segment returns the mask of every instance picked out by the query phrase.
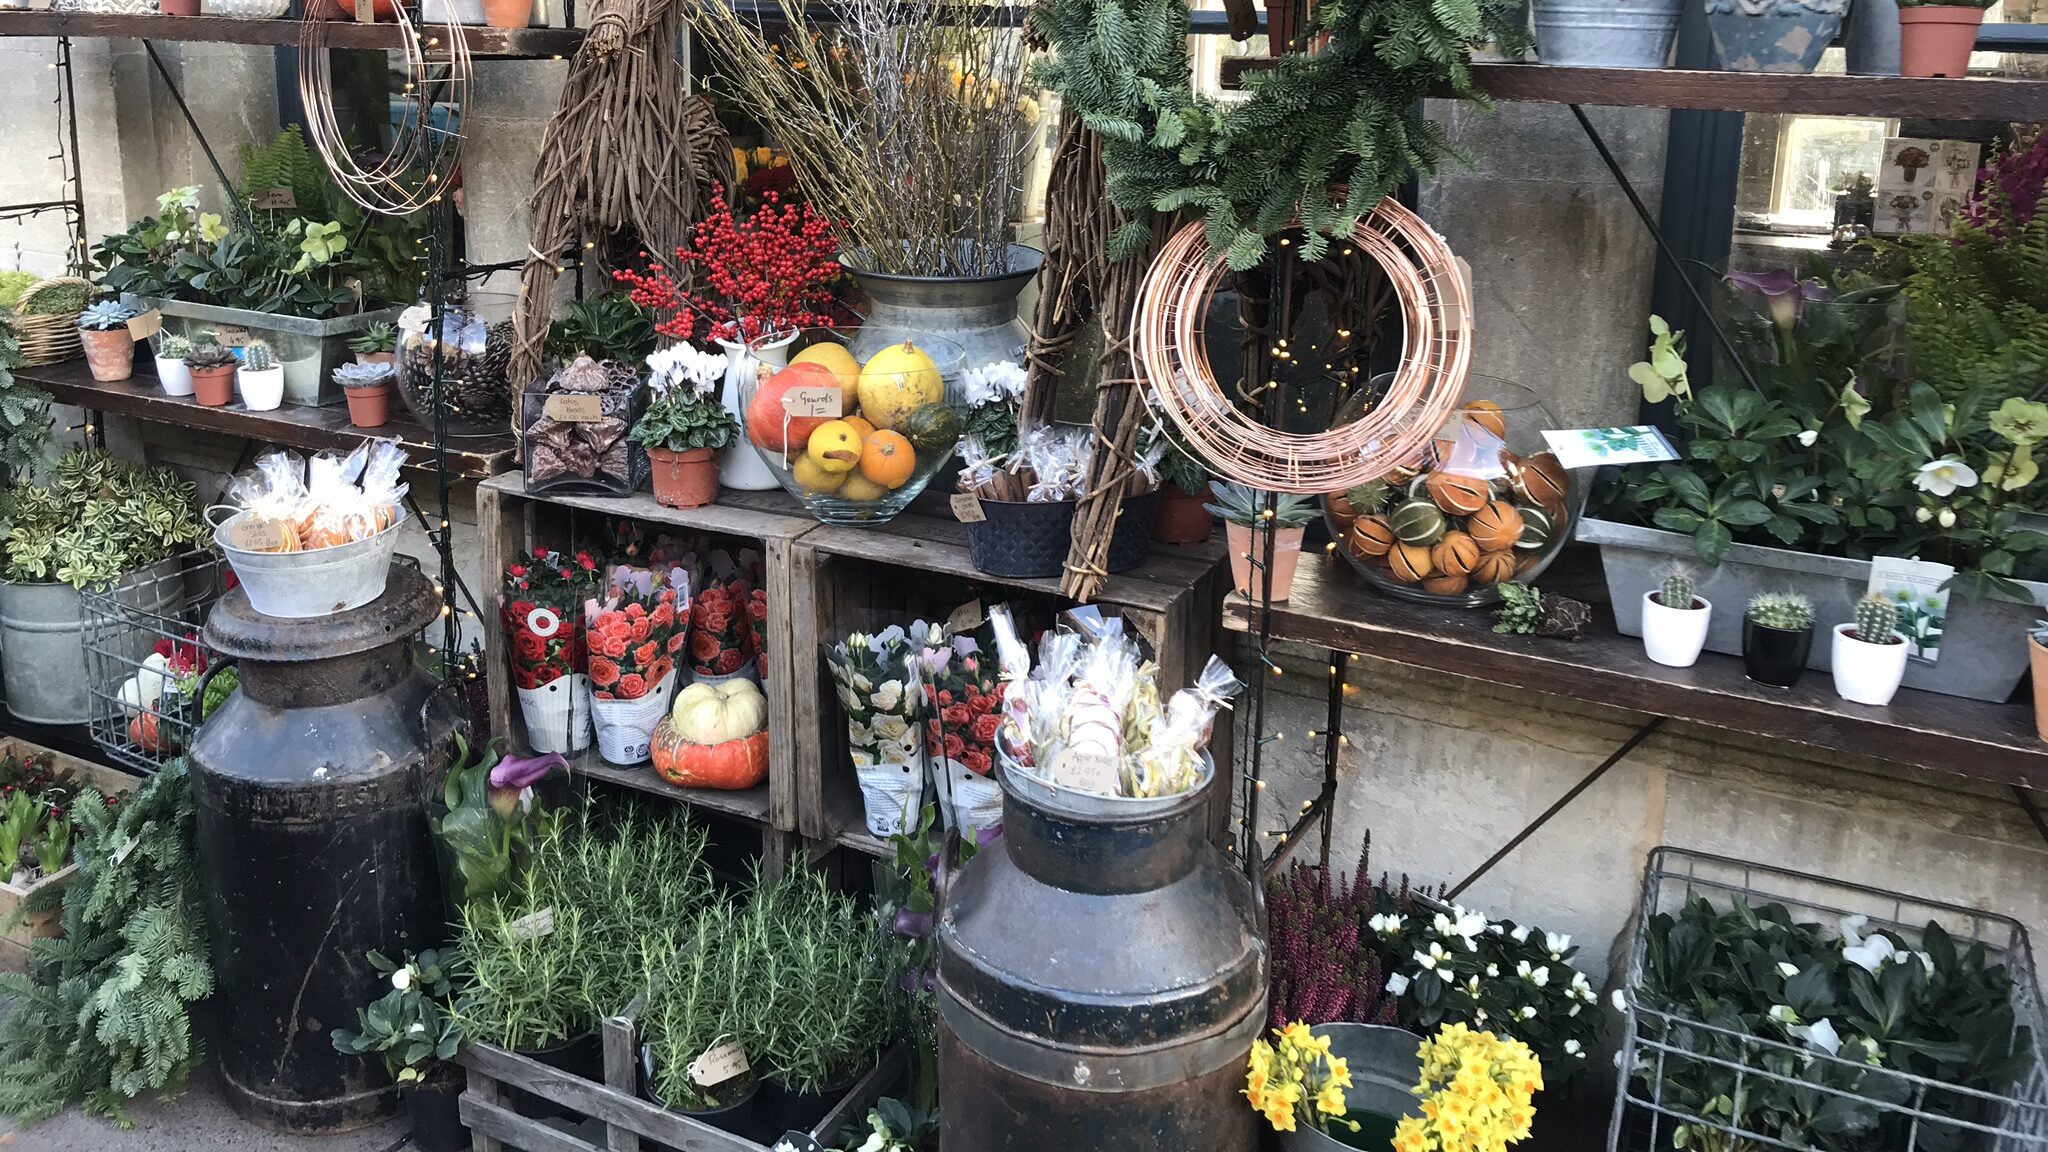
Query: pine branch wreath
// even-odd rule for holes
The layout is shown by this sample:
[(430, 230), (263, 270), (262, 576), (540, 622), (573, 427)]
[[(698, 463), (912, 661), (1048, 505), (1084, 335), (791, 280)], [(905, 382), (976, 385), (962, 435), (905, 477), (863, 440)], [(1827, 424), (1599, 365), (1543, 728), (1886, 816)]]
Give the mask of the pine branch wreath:
[(1149, 243), (1154, 214), (1188, 211), (1202, 217), (1210, 247), (1226, 253), (1231, 269), (1248, 270), (1265, 256), (1269, 236), (1300, 221), (1304, 259), (1320, 259), (1330, 234), (1347, 232), (1412, 169), (1427, 174), (1454, 151), (1440, 126), (1422, 116), (1423, 97), (1448, 93), (1485, 104), (1469, 73), (1470, 49), (1490, 39), (1512, 50), (1527, 43), (1515, 0), (1327, 0), (1314, 11), (1313, 33), (1327, 38), (1313, 50), (1286, 53), (1271, 70), (1252, 76), (1250, 100), (1231, 104), (1195, 96), (1189, 82), (1186, 0), (1043, 0), (1032, 15), (1033, 28), (1055, 51), (1039, 70), (1040, 81), (1061, 93), (1065, 110), (1103, 137), (1110, 199), (1131, 218), (1111, 239), (1110, 257), (1121, 260)]

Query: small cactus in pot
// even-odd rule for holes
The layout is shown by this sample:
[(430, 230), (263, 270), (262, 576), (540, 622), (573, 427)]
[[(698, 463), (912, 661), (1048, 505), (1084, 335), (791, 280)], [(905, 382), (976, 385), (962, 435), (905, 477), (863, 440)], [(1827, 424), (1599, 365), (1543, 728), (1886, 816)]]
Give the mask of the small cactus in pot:
[(251, 373), (268, 371), (277, 366), (273, 355), (267, 343), (261, 340), (253, 340), (243, 349), (242, 368)]
[(278, 408), (282, 402), (284, 383), (284, 369), (265, 342), (253, 339), (242, 351), (242, 361), (239, 377), (243, 403), (250, 411), (268, 411)]
[(1834, 626), (1831, 654), (1831, 672), (1838, 695), (1851, 702), (1880, 707), (1888, 704), (1903, 680), (1913, 648), (1898, 630), (1899, 608), (1888, 596), (1873, 592), (1862, 597), (1853, 608), (1853, 620)]
[(1659, 603), (1666, 608), (1684, 611), (1694, 610), (1696, 597), (1694, 581), (1690, 570), (1676, 565), (1663, 578), (1658, 593)]
[(1906, 639), (1897, 632), (1899, 614), (1897, 605), (1880, 593), (1870, 593), (1861, 598), (1854, 607), (1852, 638), (1865, 643), (1877, 645), (1904, 644)]
[(1644, 594), (1641, 609), (1641, 632), (1646, 656), (1654, 662), (1671, 667), (1690, 667), (1696, 662), (1706, 640), (1712, 611), (1711, 603), (1697, 595), (1695, 578), (1691, 570), (1681, 565), (1668, 569), (1657, 588)]
[(1765, 592), (1752, 599), (1745, 614), (1743, 626), (1743, 657), (1746, 675), (1753, 681), (1775, 687), (1789, 688), (1795, 685), (1802, 674), (1811, 651), (1813, 611), (1810, 601), (1794, 592)]

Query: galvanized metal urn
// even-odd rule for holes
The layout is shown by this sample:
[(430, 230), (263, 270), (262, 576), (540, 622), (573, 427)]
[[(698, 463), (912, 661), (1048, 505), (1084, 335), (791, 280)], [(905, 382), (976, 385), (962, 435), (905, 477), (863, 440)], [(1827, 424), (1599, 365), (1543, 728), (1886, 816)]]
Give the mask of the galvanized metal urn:
[(1041, 1152), (1052, 1149), (1113, 1149), (1117, 1152), (1247, 1152), (1255, 1146), (1254, 1114), (1241, 1096), (1248, 1053), (1267, 1013), (1267, 957), (1250, 882), (1207, 838), (1207, 789), (1162, 802), (1063, 797), (1004, 773), (1004, 834), (946, 885), (937, 932), (941, 1138), (947, 1152)]
[(207, 891), (222, 1029), (216, 1053), (229, 1101), (246, 1118), (273, 1129), (300, 1133), (340, 1131), (374, 1121), (393, 1111), (398, 1100), (380, 1064), (336, 1051), (329, 1031), (357, 1027), (357, 1011), (390, 987), (365, 959), (372, 948), (390, 955), (437, 945), (447, 933), (441, 887), (424, 804), (429, 752), (454, 725), (458, 704), (413, 663), (413, 638), (441, 612), (441, 599), (417, 569), (394, 565), (385, 595), (364, 607), (321, 619), (287, 620), (257, 614), (239, 588), (224, 596), (205, 624), (205, 643), (238, 663), (239, 687), (201, 729), (190, 755), (200, 860)]

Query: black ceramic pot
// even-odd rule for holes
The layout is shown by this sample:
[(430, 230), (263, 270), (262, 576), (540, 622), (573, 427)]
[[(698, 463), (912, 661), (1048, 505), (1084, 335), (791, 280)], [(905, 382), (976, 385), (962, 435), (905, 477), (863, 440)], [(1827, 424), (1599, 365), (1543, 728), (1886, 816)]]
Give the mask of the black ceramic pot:
[(1795, 686), (1805, 669), (1813, 638), (1812, 626), (1796, 630), (1782, 629), (1759, 624), (1746, 615), (1743, 624), (1743, 657), (1746, 677), (1753, 681), (1786, 689)]
[(1074, 501), (1048, 502), (980, 500), (985, 521), (967, 525), (970, 559), (974, 569), (995, 576), (1018, 578), (1049, 578), (1061, 575), (1070, 548), (1072, 523), (1077, 505)]
[(777, 1133), (787, 1130), (808, 1131), (819, 1122), (865, 1073), (863, 1069), (835, 1083), (826, 1085), (814, 1092), (797, 1091), (786, 1086), (774, 1074), (768, 1077), (761, 1092), (760, 1117), (764, 1129)]
[[(517, 1053), (576, 1077), (601, 1083), (603, 1079), (601, 1038), (595, 1030), (577, 1037), (549, 1046), (532, 1049), (514, 1049)], [(542, 1119), (580, 1115), (533, 1094), (513, 1089), (512, 1100), (514, 1111), (529, 1118)]]
[[(641, 1095), (655, 1104), (723, 1131), (751, 1139), (761, 1126), (756, 1120), (757, 1104), (762, 1095), (761, 1082), (757, 1079), (741, 1099), (721, 1107), (704, 1110), (671, 1108), (654, 1087), (652, 1056), (648, 1048), (643, 1044), (641, 1062)], [(652, 1152), (677, 1152), (666, 1144), (643, 1138), (642, 1146)]]
[(403, 1090), (412, 1134), (412, 1145), (421, 1152), (462, 1152), (471, 1146), (470, 1134), (460, 1119), (458, 1100), (465, 1086), (465, 1078), (460, 1071), (451, 1069), (448, 1074), (440, 1074)]

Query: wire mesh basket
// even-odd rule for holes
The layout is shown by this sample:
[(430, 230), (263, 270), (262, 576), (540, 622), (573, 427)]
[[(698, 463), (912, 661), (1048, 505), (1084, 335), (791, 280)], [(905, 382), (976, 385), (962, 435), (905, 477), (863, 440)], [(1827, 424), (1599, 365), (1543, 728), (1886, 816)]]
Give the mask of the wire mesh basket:
[[(1768, 1149), (1842, 1152), (2048, 1152), (2048, 1068), (2041, 1053), (2043, 1018), (2030, 944), (2023, 925), (2008, 917), (1869, 887), (1722, 857), (1662, 847), (1651, 852), (1644, 880), (1642, 908), (1627, 970), (1627, 1025), (1619, 1061), (1622, 1082), (1610, 1124), (1608, 1152), (1763, 1152)], [(1814, 1039), (1814, 1022), (1803, 1023), (1805, 1043), (1792, 1044), (1759, 1034), (1731, 1015), (1707, 1021), (1662, 1010), (1646, 979), (1652, 920), (1662, 912), (1676, 916), (1693, 894), (1726, 912), (1738, 898), (1754, 910), (1773, 903), (1784, 906), (1794, 923), (1832, 926), (1852, 916), (1866, 917), (1865, 932), (1889, 929), (1907, 943), (1896, 962), (1919, 964), (1929, 922), (1940, 925), (1960, 954), (1982, 944), (1986, 963), (2003, 965), (2010, 987), (2010, 1022), (1984, 1012), (1998, 1025), (1979, 1041), (2010, 1057), (2011, 1080), (2002, 1091), (1939, 1080), (1889, 1066), (1900, 1050), (1910, 1055), (1925, 1048), (1905, 1037), (1880, 1046), (1878, 1062), (1864, 1061), (1861, 1045), (1842, 1043), (1837, 1056)], [(1897, 1005), (1841, 1004), (1837, 1018), (1865, 1023)], [(1759, 1116), (1784, 1117), (1788, 1107), (1801, 1118), (1801, 1124), (1762, 1123)], [(1676, 931), (1663, 939), (1665, 957), (1680, 947)]]
[[(88, 728), (93, 740), (115, 761), (152, 773), (188, 748), (204, 713), (200, 676), (215, 663), (215, 655), (200, 639), (202, 625), (216, 601), (232, 583), (232, 573), (223, 557), (207, 553), (191, 553), (180, 561), (137, 572), (108, 589), (81, 593), (83, 641), (90, 694)], [(206, 693), (218, 697), (226, 685)]]

